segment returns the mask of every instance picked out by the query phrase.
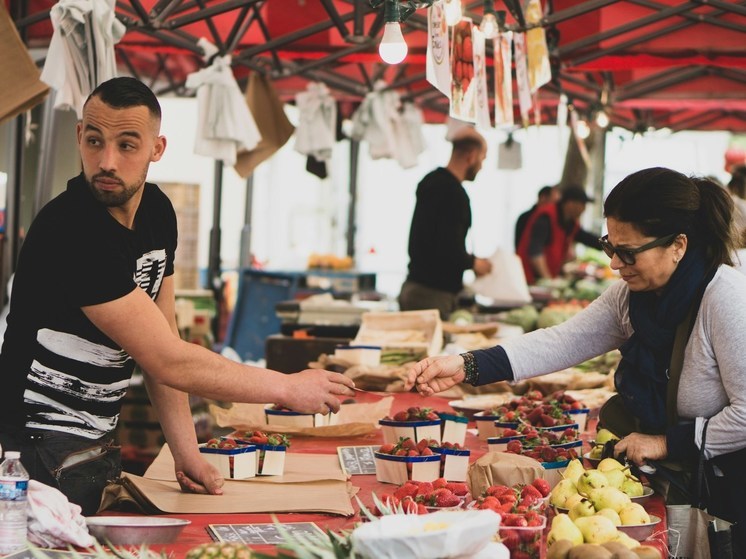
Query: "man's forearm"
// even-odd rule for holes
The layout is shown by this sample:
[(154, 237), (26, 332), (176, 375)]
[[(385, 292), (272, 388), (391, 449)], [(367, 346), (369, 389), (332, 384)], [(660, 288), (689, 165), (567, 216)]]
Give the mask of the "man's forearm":
[(149, 396), (157, 414), (166, 439), (176, 462), (182, 462), (196, 456), (197, 450), (197, 440), (187, 394), (181, 391), (156, 382), (145, 372), (144, 377)]
[(552, 278), (548, 268), (545, 257), (542, 255), (536, 257), (532, 257), (530, 261), (533, 269), (535, 273), (538, 278)]

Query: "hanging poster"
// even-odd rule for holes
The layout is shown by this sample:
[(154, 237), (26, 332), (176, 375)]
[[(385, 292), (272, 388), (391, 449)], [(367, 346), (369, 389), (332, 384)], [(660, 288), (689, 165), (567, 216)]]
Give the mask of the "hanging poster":
[(524, 33), (514, 33), (514, 39), (515, 57), (516, 79), (518, 91), (520, 113), (523, 127), (528, 127), (530, 120), (530, 113), (532, 105), (528, 74), (525, 35)]
[(474, 55), (472, 33), (472, 19), (464, 18), (453, 27), (453, 42), (451, 58), (451, 69), (452, 70), (450, 116), (468, 122), (475, 122), (475, 99), (476, 87), (474, 83)]
[(551, 81), (551, 70), (545, 32), (544, 28), (540, 26), (543, 15), (540, 0), (529, 0), (525, 10), (525, 18), (528, 26), (535, 25), (537, 27), (530, 28), (526, 33), (527, 55), (528, 71), (530, 90), (532, 93), (537, 91), (540, 87)]
[(581, 137), (582, 135), (579, 131), (580, 124), (576, 109), (569, 111), (571, 129), (577, 145), (581, 157), (587, 167), (590, 168), (591, 164), (589, 152), (586, 145), (585, 140)]
[(495, 127), (514, 125), (511, 62), (512, 31), (509, 31), (504, 33), (500, 33), (494, 40), (493, 44), (495, 85)]
[(477, 126), (486, 129), (490, 128), (491, 124), (487, 86), (486, 67), (486, 50), (485, 45), (486, 39), (484, 34), (477, 26), (473, 26), (472, 35), (473, 46), (474, 74), (474, 84), (476, 88), (475, 95), (475, 114)]
[(428, 34), (426, 64), (426, 80), (450, 98), (451, 90), (451, 77), (448, 35), (448, 28), (446, 21), (444, 4), (442, 0), (436, 0), (427, 11), (428, 15)]

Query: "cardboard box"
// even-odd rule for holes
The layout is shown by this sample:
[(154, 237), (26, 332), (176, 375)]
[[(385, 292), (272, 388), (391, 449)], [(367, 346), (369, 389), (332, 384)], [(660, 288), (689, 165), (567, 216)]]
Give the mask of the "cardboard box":
[(199, 449), (205, 460), (209, 463), (216, 467), (222, 476), (227, 479), (248, 479), (256, 476), (257, 459), (256, 458), (257, 450), (256, 446), (250, 445), (234, 448), (211, 448), (201, 445)]
[(437, 454), (430, 456), (399, 456), (375, 452), (376, 477), (379, 482), (401, 485), (409, 480), (427, 482), (431, 482), (440, 477), (441, 456)]
[(433, 439), (440, 443), (441, 441), (441, 420), (401, 421), (397, 421), (385, 419), (380, 419), (379, 423), (383, 437), (385, 443), (389, 443), (396, 444), (402, 438), (409, 438), (417, 442), (423, 439)]
[(368, 312), (363, 314), (361, 325), (353, 342), (354, 345), (372, 345), (379, 346), (383, 349), (422, 349), (429, 357), (440, 353), (443, 343), (443, 334), (442, 323), (438, 310), (423, 310), (421, 311), (384, 312)]

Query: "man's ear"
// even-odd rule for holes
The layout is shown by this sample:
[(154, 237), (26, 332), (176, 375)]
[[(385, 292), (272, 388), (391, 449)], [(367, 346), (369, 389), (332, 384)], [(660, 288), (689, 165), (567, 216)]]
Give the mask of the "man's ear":
[(165, 136), (158, 136), (153, 149), (153, 153), (151, 157), (151, 162), (156, 162), (160, 160), (166, 149), (167, 141)]

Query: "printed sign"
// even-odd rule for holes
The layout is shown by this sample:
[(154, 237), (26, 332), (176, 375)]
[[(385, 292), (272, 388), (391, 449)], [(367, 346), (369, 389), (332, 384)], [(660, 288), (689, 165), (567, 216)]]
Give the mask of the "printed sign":
[[(249, 545), (275, 545), (284, 543), (284, 539), (280, 534), (275, 523), (260, 523), (258, 524), (212, 524), (208, 526), (208, 532), (215, 541), (222, 542), (242, 543)], [(284, 523), (281, 527), (292, 534), (301, 534), (305, 536), (324, 536), (323, 531), (313, 522)]]
[(451, 91), (451, 76), (448, 35), (448, 27), (446, 23), (445, 10), (442, 0), (438, 0), (427, 10), (428, 16), (428, 35), (426, 65), (426, 79), (441, 92), (450, 97)]
[(375, 474), (376, 472), (374, 452), (378, 450), (379, 446), (346, 446), (344, 447), (338, 447), (337, 451), (342, 469), (349, 475), (358, 475)]

